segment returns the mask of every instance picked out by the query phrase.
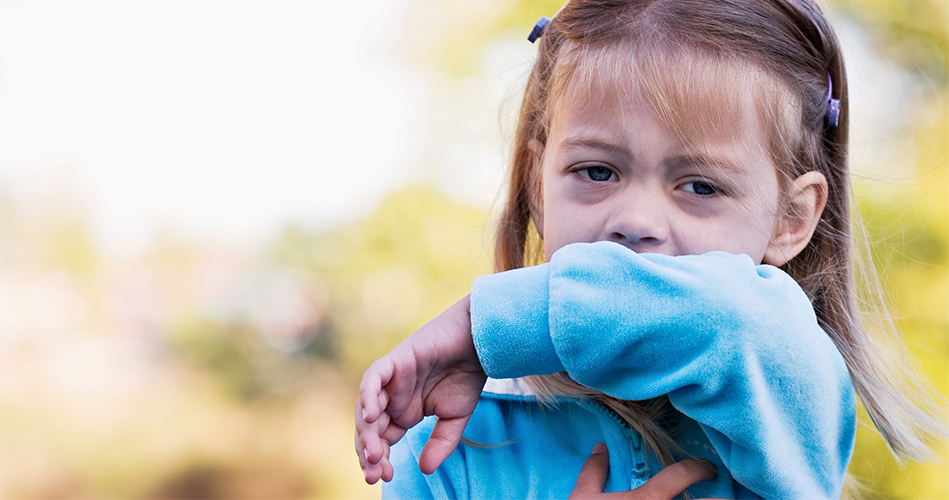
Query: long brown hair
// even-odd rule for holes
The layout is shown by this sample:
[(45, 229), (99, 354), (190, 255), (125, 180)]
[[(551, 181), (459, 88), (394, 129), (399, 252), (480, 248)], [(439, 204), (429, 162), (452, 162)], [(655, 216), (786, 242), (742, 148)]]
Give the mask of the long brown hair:
[[(820, 324), (836, 345), (847, 363), (857, 394), (891, 449), (899, 456), (925, 457), (931, 448), (927, 437), (945, 432), (931, 413), (906, 402), (910, 387), (902, 375), (896, 375), (889, 359), (891, 345), (868, 333), (860, 318), (851, 249), (851, 197), (848, 167), (848, 101), (845, 68), (838, 40), (819, 7), (810, 0), (573, 0), (547, 26), (538, 46), (538, 55), (526, 87), (516, 131), (507, 196), (496, 233), (495, 266), (498, 272), (543, 262), (543, 246), (530, 214), (542, 200), (538, 153), (532, 142), (546, 143), (554, 104), (561, 98), (567, 81), (600, 77), (630, 69), (630, 63), (644, 75), (639, 77), (660, 112), (673, 121), (682, 121), (688, 110), (677, 109), (670, 94), (687, 94), (713, 84), (689, 74), (691, 64), (672, 64), (676, 60), (705, 61), (723, 71), (745, 68), (743, 75), (758, 74), (771, 83), (754, 89), (744, 83), (744, 91), (755, 91), (770, 127), (772, 157), (784, 183), (812, 170), (822, 173), (828, 181), (828, 202), (807, 248), (782, 267), (811, 297)], [(578, 385), (563, 375), (535, 377), (531, 383), (540, 394), (567, 393), (598, 399), (626, 419), (667, 463), (675, 448), (674, 439), (657, 423), (669, 409), (664, 399), (647, 403), (619, 401)], [(840, 117), (836, 126), (827, 123), (829, 85), (840, 104)], [(743, 85), (734, 77), (718, 80), (726, 85)], [(672, 65), (674, 78), (661, 75)], [(670, 83), (678, 89), (664, 88)]]

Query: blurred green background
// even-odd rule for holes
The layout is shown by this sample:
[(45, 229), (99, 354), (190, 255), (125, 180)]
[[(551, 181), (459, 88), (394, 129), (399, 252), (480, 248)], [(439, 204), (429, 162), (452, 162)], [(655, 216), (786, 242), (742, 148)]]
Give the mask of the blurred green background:
[[(368, 364), (467, 292), (473, 278), (490, 270), (490, 231), (519, 95), (533, 54), (524, 36), (539, 16), (556, 12), (560, 1), (496, 0), (419, 0), (348, 2), (30, 2), (0, 5), (0, 497), (12, 499), (130, 498), (376, 498), (380, 488), (364, 485), (353, 450), (352, 414), (359, 377)], [(877, 267), (908, 350), (939, 394), (949, 394), (949, 78), (949, 7), (944, 0), (834, 0), (828, 7), (846, 45), (853, 102), (855, 193)], [(866, 484), (866, 498), (949, 499), (946, 442), (932, 464), (896, 464), (875, 432), (861, 428), (851, 472)]]

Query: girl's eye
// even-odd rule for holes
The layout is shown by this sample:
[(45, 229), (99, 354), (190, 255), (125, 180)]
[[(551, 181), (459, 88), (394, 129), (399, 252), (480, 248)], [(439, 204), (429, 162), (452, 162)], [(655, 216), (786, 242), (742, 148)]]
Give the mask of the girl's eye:
[(610, 180), (613, 175), (613, 171), (607, 167), (599, 166), (593, 166), (591, 167), (587, 167), (579, 170), (583, 175), (593, 181), (602, 182)]
[(705, 196), (712, 195), (718, 193), (718, 189), (711, 184), (707, 182), (699, 181), (692, 181), (694, 182), (689, 182), (683, 185), (683, 190), (688, 192), (692, 192), (696, 194)]

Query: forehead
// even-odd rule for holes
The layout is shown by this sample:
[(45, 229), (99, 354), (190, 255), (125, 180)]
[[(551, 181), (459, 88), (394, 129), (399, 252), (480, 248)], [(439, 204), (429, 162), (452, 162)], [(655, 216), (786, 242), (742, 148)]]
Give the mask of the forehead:
[(552, 128), (557, 128), (571, 114), (571, 121), (595, 121), (606, 114), (613, 114), (631, 106), (646, 108), (678, 136), (682, 142), (697, 147), (726, 142), (770, 151), (775, 136), (779, 135), (775, 123), (789, 115), (790, 100), (787, 93), (762, 70), (742, 61), (692, 53), (684, 50), (647, 52), (619, 46), (568, 51), (555, 70), (551, 101), (548, 105)]

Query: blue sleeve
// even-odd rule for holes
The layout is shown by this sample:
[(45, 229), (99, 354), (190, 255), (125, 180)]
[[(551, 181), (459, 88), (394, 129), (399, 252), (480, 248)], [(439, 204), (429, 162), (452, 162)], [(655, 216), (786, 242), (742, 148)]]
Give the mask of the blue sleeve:
[(749, 257), (718, 252), (697, 256), (639, 255), (615, 243), (571, 244), (556, 252), (547, 264), (477, 278), (471, 293), (472, 328), (476, 349), (487, 374), (498, 379), (565, 371), (577, 382), (624, 400), (647, 400), (667, 393), (674, 407), (700, 424), (735, 480), (765, 498), (835, 498), (840, 494), (855, 436), (855, 401), (848, 371), (840, 353), (818, 324), (807, 296), (789, 276), (772, 266), (755, 266)]

